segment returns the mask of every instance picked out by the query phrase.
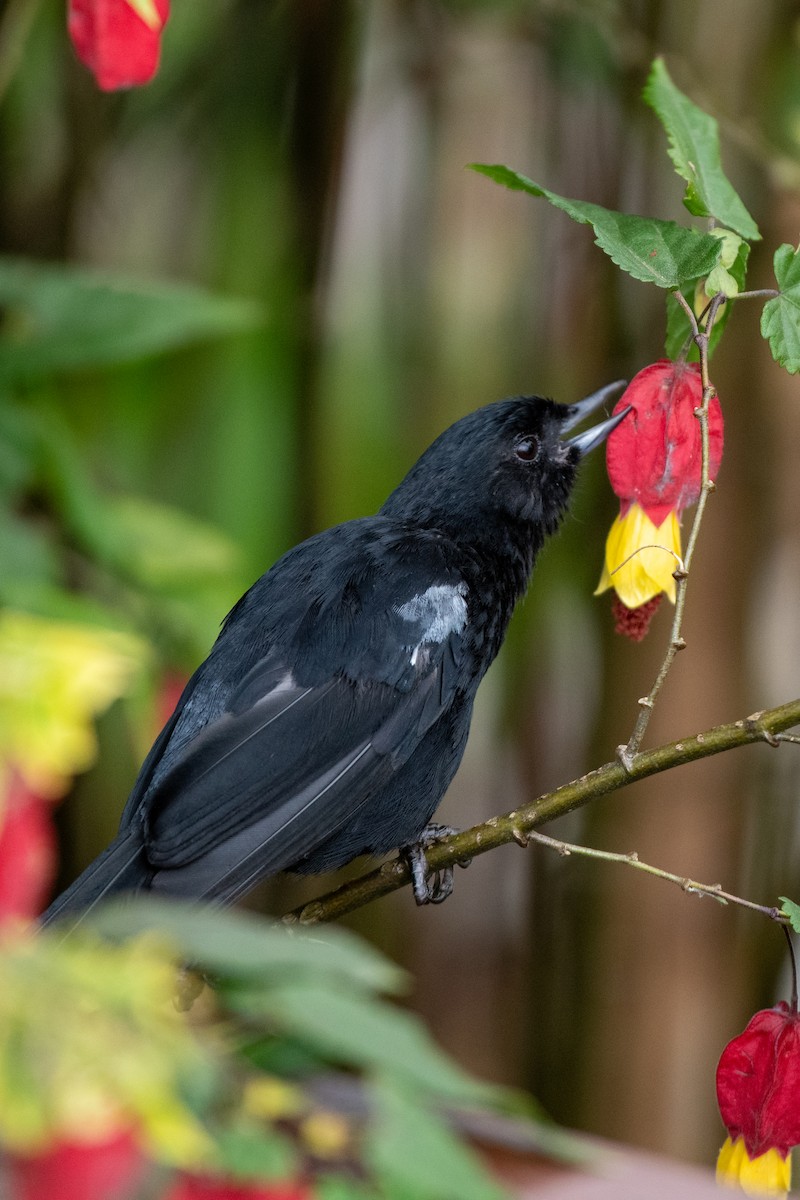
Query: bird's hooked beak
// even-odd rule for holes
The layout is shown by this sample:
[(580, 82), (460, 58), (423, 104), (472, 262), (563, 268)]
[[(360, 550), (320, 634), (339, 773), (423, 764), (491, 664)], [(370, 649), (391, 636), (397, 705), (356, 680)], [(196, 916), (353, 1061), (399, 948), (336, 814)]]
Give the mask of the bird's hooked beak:
[[(626, 381), (617, 381), (606, 386), (570, 407), (570, 412), (562, 424), (562, 429), (567, 432), (582, 421), (591, 413), (627, 386)], [(630, 405), (623, 410), (601, 423), (567, 440), (564, 444), (577, 449), (581, 456), (585, 455), (602, 443), (632, 409)]]

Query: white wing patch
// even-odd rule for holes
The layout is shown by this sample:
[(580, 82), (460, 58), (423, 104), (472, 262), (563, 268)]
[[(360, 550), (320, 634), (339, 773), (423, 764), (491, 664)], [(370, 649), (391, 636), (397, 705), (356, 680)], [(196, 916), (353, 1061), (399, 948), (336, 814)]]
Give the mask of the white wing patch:
[(424, 593), (417, 595), (394, 609), (400, 617), (421, 627), (415, 633), (419, 640), (412, 655), (412, 665), (417, 665), (417, 653), (421, 645), (441, 642), (452, 633), (460, 633), (467, 623), (467, 608), (466, 597), (468, 589), (464, 581), (454, 585), (432, 585)]

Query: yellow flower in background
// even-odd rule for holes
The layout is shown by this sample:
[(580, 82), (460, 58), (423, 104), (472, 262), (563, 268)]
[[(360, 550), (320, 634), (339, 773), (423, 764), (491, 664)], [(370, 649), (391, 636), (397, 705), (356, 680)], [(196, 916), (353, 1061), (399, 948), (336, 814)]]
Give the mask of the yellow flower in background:
[(50, 620), (19, 611), (0, 612), (0, 766), (14, 767), (31, 790), (42, 796), (55, 799), (65, 791), (72, 777), (91, 766), (97, 751), (94, 718), (130, 689), (147, 658), (147, 644), (131, 634), (71, 622)]
[(216, 1049), (206, 1029), (203, 1044), (173, 1002), (178, 967), (168, 946), (149, 934), (118, 946), (86, 935), (68, 937), (41, 933), (33, 937), (15, 936), (0, 947), (0, 1144), (14, 1154), (36, 1154), (60, 1142), (98, 1144), (133, 1130), (140, 1147), (158, 1161), (186, 1168), (205, 1164), (212, 1152), (212, 1140), (184, 1097), (206, 1089), (216, 1070)]

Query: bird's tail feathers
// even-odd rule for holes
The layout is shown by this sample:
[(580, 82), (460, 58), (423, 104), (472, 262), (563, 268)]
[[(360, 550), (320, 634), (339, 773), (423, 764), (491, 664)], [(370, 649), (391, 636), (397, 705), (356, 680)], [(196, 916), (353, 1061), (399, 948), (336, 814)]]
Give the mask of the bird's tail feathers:
[(138, 891), (149, 881), (152, 871), (145, 857), (145, 849), (141, 833), (138, 828), (130, 826), (120, 832), (116, 838), (65, 891), (58, 895), (41, 917), (42, 927), (69, 914), (74, 914), (73, 929), (97, 903), (113, 893)]

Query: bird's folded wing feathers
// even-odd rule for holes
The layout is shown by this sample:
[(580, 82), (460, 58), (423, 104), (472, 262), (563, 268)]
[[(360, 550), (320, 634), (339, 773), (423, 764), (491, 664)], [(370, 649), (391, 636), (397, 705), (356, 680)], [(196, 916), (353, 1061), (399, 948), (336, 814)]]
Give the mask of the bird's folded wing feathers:
[[(335, 740), (322, 735), (312, 746), (301, 735), (305, 722), (315, 723), (313, 709), (304, 709), (313, 694), (301, 689), (284, 719), (276, 721), (274, 739), (267, 726), (255, 728), (253, 722), (238, 720), (235, 746), (228, 741), (232, 731), (225, 731), (225, 749), (209, 764), (206, 759), (221, 749), (211, 737), (192, 767), (199, 770), (188, 780), (191, 790), (177, 793), (191, 797), (191, 808), (182, 814), (171, 804), (164, 837), (155, 825), (149, 860), (160, 870), (154, 886), (194, 896), (218, 897), (230, 902), (261, 878), (291, 866), (332, 836), (391, 776), (400, 764), (393, 753), (400, 743), (409, 744), (407, 721), (415, 726), (415, 743), (435, 714), (427, 699), (438, 691), (438, 680), (432, 672), (416, 693), (403, 695), (400, 707), (406, 720), (381, 720), (379, 712), (363, 713), (347, 726), (346, 753), (342, 753), (341, 729)], [(257, 764), (260, 746), (269, 757), (272, 740), (281, 744), (281, 766), (265, 776)], [(314, 703), (336, 702), (342, 682), (315, 690)], [(232, 785), (238, 798), (235, 813), (219, 802), (221, 788), (227, 795)], [(242, 754), (244, 742), (253, 749)]]
[(201, 878), (203, 894), (233, 898), (260, 877), (286, 868), (330, 838), (399, 768), (452, 701), (457, 684), (463, 625), (467, 617), (462, 590), (440, 588), (384, 610), (380, 654), (375, 640), (366, 677), (363, 668), (365, 640), (361, 629), (356, 663), (343, 655), (342, 670), (311, 684), (297, 681), (282, 655), (272, 651), (252, 668), (231, 698), (226, 713), (201, 731), (159, 776), (148, 798), (147, 835), (149, 859), (173, 889), (197, 895)]

